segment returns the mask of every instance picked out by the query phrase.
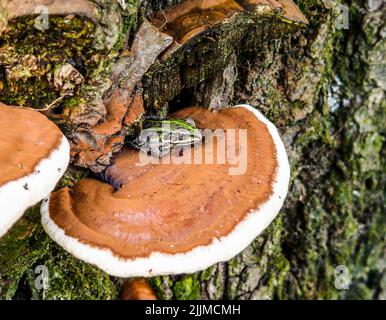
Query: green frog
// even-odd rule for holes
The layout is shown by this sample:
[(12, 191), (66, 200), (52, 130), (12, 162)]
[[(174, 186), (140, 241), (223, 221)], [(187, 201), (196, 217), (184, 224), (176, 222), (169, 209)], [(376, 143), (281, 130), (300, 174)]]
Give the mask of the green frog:
[(147, 118), (144, 122), (144, 128), (139, 136), (129, 144), (134, 148), (149, 153), (154, 156), (162, 157), (175, 151), (180, 151), (182, 147), (188, 147), (202, 142), (202, 133), (196, 126), (194, 120), (191, 118), (186, 119), (170, 118), (165, 118), (161, 119), (157, 118)]

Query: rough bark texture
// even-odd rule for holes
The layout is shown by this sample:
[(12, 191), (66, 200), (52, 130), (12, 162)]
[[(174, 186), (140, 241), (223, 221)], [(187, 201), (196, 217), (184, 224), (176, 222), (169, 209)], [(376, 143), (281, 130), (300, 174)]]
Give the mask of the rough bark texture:
[[(310, 21), (310, 26), (296, 30), (272, 17), (261, 22), (241, 16), (197, 41), (192, 46), (152, 65), (138, 86), (143, 94), (145, 111), (153, 113), (161, 113), (195, 103), (216, 108), (245, 101), (257, 107), (280, 128), (291, 161), (292, 175), (290, 191), (284, 208), (273, 224), (242, 253), (227, 263), (220, 263), (202, 272), (189, 275), (156, 277), (150, 280), (160, 299), (205, 299), (386, 298), (385, 251), (386, 147), (386, 23), (386, 9), (383, 1), (349, 1), (350, 22), (348, 30), (335, 28), (335, 23), (340, 11), (340, 1), (298, 0), (297, 3)], [(94, 267), (75, 259), (61, 249), (46, 236), (39, 222), (39, 211), (37, 207), (30, 210), (0, 242), (0, 298), (70, 299), (113, 299), (117, 297), (124, 280), (110, 277)], [(138, 17), (171, 4), (170, 1), (143, 1), (142, 10), (138, 11), (139, 1), (126, 1), (130, 10), (123, 15), (119, 44), (115, 47), (118, 53), (133, 36), (133, 32), (138, 26)], [(352, 281), (348, 290), (337, 290), (335, 268), (340, 265), (347, 266)], [(50, 275), (49, 288), (37, 289), (35, 269), (39, 265), (46, 265)], [(60, 184), (69, 185), (87, 173), (87, 170), (71, 169)], [(111, 53), (105, 60), (115, 60)]]

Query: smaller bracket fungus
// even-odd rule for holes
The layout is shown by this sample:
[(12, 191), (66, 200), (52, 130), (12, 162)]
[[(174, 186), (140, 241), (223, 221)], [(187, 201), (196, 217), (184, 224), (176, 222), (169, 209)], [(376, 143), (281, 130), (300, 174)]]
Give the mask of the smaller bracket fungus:
[(145, 279), (130, 279), (124, 284), (123, 289), (120, 295), (120, 299), (123, 300), (157, 300), (157, 298), (153, 290), (149, 284)]
[(43, 115), (36, 111), (8, 106), (0, 102), (0, 229), (0, 237), (4, 235), (29, 207), (33, 206), (48, 195), (54, 188), (64, 173), (69, 162), (69, 144), (57, 126)]
[(127, 149), (118, 154), (104, 173), (107, 183), (91, 178), (81, 180), (72, 190), (65, 188), (56, 191), (42, 205), (42, 224), (49, 236), (66, 250), (80, 259), (95, 265), (111, 275), (123, 277), (189, 273), (204, 269), (215, 263), (229, 260), (249, 245), (271, 222), (280, 211), (287, 193), (290, 170), (285, 148), (275, 127), (258, 111), (250, 106), (242, 105), (216, 112), (200, 107), (189, 107), (176, 112), (170, 117), (182, 119), (193, 119), (197, 127), (203, 129), (204, 140), (198, 145), (184, 147), (181, 153), (173, 153), (162, 158), (147, 156), (146, 152)]
[(165, 11), (158, 12), (152, 22), (166, 33), (172, 36), (178, 43), (183, 44), (185, 43), (198, 34), (213, 26), (222, 22), (237, 12), (244, 11), (244, 10), (235, 0), (186, 0), (182, 4), (174, 6)]
[(306, 18), (292, 0), (244, 0), (239, 1), (231, 0), (187, 0), (164, 11), (157, 12), (151, 22), (162, 31), (172, 36), (176, 42), (182, 45), (197, 35), (216, 25), (224, 22), (236, 13), (243, 12), (250, 12), (260, 14), (275, 14), (289, 21), (304, 24), (309, 24)]

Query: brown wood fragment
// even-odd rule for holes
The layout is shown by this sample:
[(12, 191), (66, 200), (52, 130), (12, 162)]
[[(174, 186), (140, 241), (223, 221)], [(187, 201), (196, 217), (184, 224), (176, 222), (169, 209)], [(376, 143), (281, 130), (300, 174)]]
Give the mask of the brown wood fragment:
[(295, 3), (291, 0), (278, 0), (283, 7), (283, 9), (284, 9), (282, 14), (283, 18), (285, 18), (291, 21), (298, 23), (309, 24), (308, 20), (301, 11)]
[(101, 135), (108, 136), (118, 133), (122, 128), (122, 122), (124, 117), (131, 102), (131, 96), (132, 88), (126, 88), (124, 89), (118, 88), (113, 94), (110, 99), (106, 105), (107, 114), (103, 122), (94, 127), (91, 131), (93, 135)]
[(141, 93), (137, 93), (134, 98), (126, 114), (123, 122), (125, 126), (130, 126), (140, 119), (145, 112), (144, 107), (144, 103), (143, 98)]
[(122, 58), (113, 66), (112, 70), (111, 79), (113, 83), (106, 98), (105, 97), (103, 102), (106, 112), (96, 125), (91, 126), (79, 124), (75, 132), (75, 136), (72, 140), (72, 155), (76, 165), (89, 168), (95, 172), (101, 172), (110, 162), (111, 158), (115, 152), (119, 151), (123, 144), (125, 133), (125, 128), (137, 122), (144, 112), (142, 94), (139, 89), (142, 77), (163, 51), (170, 46), (173, 40), (170, 36), (161, 32), (155, 27), (145, 20), (137, 32), (130, 50), (130, 54)]

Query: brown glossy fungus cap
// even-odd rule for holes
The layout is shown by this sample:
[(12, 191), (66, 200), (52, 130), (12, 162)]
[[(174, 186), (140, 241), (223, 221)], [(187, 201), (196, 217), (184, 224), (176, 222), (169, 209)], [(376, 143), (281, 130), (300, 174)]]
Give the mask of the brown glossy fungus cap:
[(0, 227), (0, 236), (4, 235), (9, 229), (22, 215), (26, 209), (40, 201), (51, 192), (67, 167), (69, 160), (69, 145), (59, 128), (40, 113), (34, 111), (8, 106), (0, 102)]
[[(202, 144), (162, 159), (147, 157), (141, 152), (127, 149), (116, 156), (113, 163), (106, 171), (108, 183), (89, 178), (81, 181), (72, 190), (65, 188), (53, 193), (48, 201), (42, 205), (42, 223), (49, 235), (57, 242), (76, 257), (96, 265), (111, 275), (125, 277), (196, 272), (220, 261), (228, 260), (248, 246), (261, 231), (268, 226), (280, 210), (287, 192), (290, 171), (285, 149), (276, 129), (260, 112), (249, 106), (243, 105), (215, 112), (199, 107), (191, 107), (176, 112), (173, 116), (185, 119), (193, 118), (198, 128), (206, 129), (203, 133), (206, 138)], [(143, 159), (158, 161), (163, 163), (147, 163)], [(189, 159), (189, 155), (196, 160), (193, 164)], [(221, 151), (225, 151), (226, 158), (222, 157)]]
[(235, 0), (187, 0), (180, 4), (172, 7), (170, 9), (157, 13), (152, 22), (158, 27), (165, 28), (164, 32), (172, 36), (179, 43), (184, 44), (193, 37), (214, 25), (218, 24), (231, 17), (234, 13), (244, 11), (244, 10)]

